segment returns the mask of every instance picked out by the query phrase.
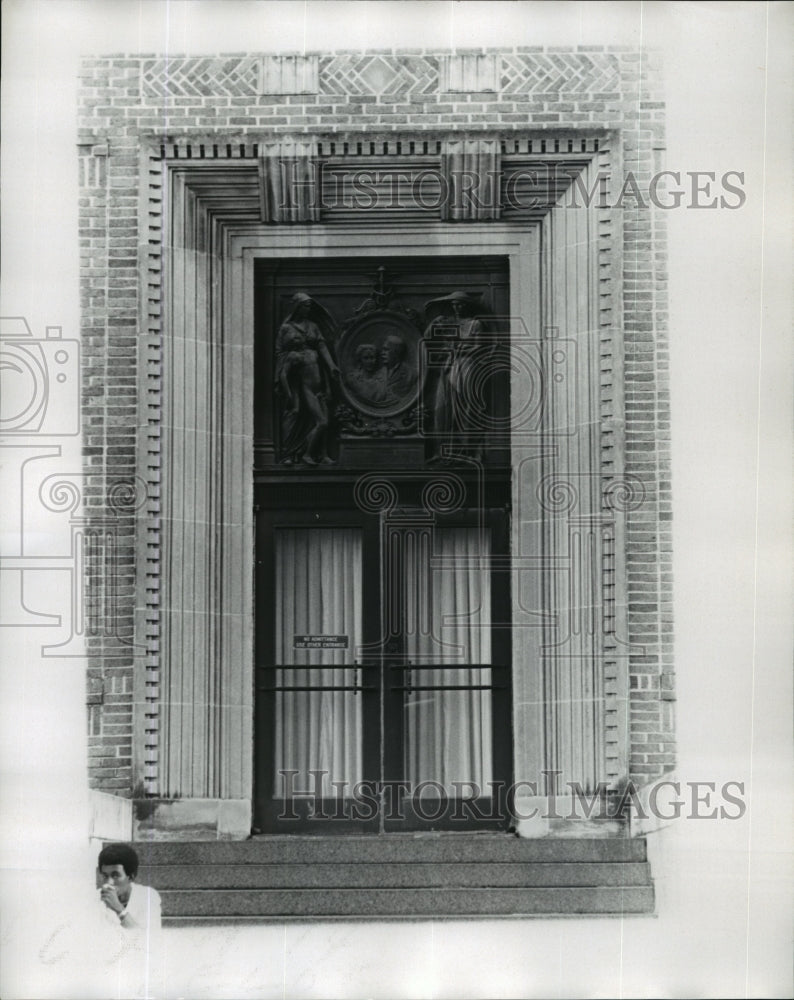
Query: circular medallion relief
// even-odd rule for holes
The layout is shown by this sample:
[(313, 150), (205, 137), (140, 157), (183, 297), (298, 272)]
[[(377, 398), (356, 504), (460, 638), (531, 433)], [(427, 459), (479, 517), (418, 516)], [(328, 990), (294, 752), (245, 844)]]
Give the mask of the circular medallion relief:
[(418, 344), (420, 332), (407, 316), (393, 310), (373, 310), (352, 323), (344, 333), (337, 347), (342, 387), (348, 402), (358, 410), (372, 416), (388, 417), (398, 414), (416, 402), (419, 392)]

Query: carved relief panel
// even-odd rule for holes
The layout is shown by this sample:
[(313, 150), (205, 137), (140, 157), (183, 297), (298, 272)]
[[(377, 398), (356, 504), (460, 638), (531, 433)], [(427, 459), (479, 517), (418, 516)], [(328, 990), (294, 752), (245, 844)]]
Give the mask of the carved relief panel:
[[(471, 444), (466, 410), (471, 400), (490, 411), (494, 387), (475, 395), (470, 391), (472, 367), (492, 364), (500, 334), (507, 343), (508, 281), (502, 258), (422, 258), (397, 261), (348, 260), (263, 262), (257, 277), (256, 400), (257, 467), (299, 472), (308, 468), (415, 467), (434, 461), (447, 461), (456, 448), (479, 458), (484, 450)], [(497, 407), (508, 405), (505, 399), (492, 401)], [(507, 353), (500, 355), (507, 373)]]

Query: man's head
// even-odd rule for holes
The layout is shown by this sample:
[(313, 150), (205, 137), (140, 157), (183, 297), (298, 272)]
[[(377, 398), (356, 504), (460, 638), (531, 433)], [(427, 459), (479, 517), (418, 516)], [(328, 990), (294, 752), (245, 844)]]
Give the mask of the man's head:
[(395, 365), (402, 361), (406, 353), (406, 349), (405, 344), (401, 337), (394, 335), (390, 335), (385, 338), (381, 350), (383, 360), (386, 365), (390, 367)]
[(116, 843), (105, 846), (100, 852), (98, 859), (98, 866), (102, 885), (111, 885), (116, 888), (119, 898), (122, 902), (126, 902), (129, 897), (131, 886), (137, 875), (139, 862), (137, 854), (130, 845), (123, 843)]
[(131, 845), (124, 843), (112, 843), (104, 847), (100, 852), (98, 860), (98, 866), (101, 870), (105, 865), (118, 865), (122, 866), (126, 875), (132, 878), (137, 876), (139, 864), (138, 855)]

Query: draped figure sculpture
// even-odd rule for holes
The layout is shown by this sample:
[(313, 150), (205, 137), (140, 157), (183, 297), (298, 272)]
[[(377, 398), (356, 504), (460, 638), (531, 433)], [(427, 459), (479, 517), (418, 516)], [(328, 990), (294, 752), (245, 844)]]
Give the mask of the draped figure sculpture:
[(481, 432), (482, 426), (483, 401), (477, 387), (480, 368), (491, 350), (483, 341), (484, 325), (475, 313), (481, 309), (478, 293), (455, 291), (446, 296), (429, 301), (425, 307), (426, 316), (430, 317), (424, 336), (426, 342), (437, 341), (445, 344), (444, 363), (436, 366), (427, 388), (426, 404), (430, 418), (431, 433), (427, 457), (428, 462), (448, 462), (464, 457), (479, 460), (482, 456)]
[(333, 464), (334, 460), (329, 454), (329, 425), (332, 414), (332, 396), (339, 379), (339, 370), (327, 341), (333, 334), (335, 327), (330, 314), (307, 293), (299, 292), (292, 297), (289, 312), (278, 330), (275, 349), (275, 382), (281, 400), (280, 427), (280, 462), (289, 465), (301, 462), (308, 465)]

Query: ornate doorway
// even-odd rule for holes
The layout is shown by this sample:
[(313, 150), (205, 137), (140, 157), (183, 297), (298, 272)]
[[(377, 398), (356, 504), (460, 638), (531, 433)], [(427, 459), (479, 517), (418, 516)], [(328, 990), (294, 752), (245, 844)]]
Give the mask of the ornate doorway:
[(310, 831), (494, 828), (510, 823), (506, 798), (512, 771), (509, 527), (510, 453), (506, 422), (510, 414), (509, 283), (505, 258), (437, 258), (259, 261), (255, 276), (256, 358), (255, 428), (256, 586), (255, 829)]
[[(140, 575), (140, 635), (151, 635), (152, 651), (135, 697), (140, 753), (135, 760), (148, 794), (170, 800), (209, 799), (222, 835), (246, 836), (262, 822), (258, 804), (275, 791), (261, 780), (272, 763), (276, 727), (255, 701), (277, 692), (259, 691), (259, 665), (277, 667), (274, 633), (262, 634), (261, 596), (275, 592), (275, 556), (267, 577), (256, 544), (271, 511), (331, 510), (365, 513), (358, 499), (379, 500), (378, 545), (387, 519), (454, 496), (458, 516), (498, 510), (509, 521), (509, 560), (492, 550), (493, 570), (510, 567), (511, 711), (497, 729), (513, 733), (512, 773), (523, 798), (543, 791), (544, 772), (592, 789), (603, 781), (616, 788), (628, 773), (628, 666), (625, 544), (627, 512), (637, 493), (623, 474), (621, 331), (610, 262), (614, 251), (608, 212), (540, 203), (531, 217), (472, 223), (383, 218), (333, 219), (307, 226), (260, 222), (256, 162), (165, 158), (153, 153), (153, 212), (165, 183), (170, 191), (167, 254), (150, 262), (152, 279), (165, 272), (166, 327), (141, 343), (149, 418), (139, 473), (152, 479), (151, 505), (140, 513), (142, 536), (149, 540)], [(455, 336), (464, 322), (485, 325), (479, 350), (509, 351), (509, 387), (470, 394), (461, 425), (448, 422), (460, 409), (445, 373), (456, 367)], [(286, 321), (304, 324), (294, 298), (301, 291), (333, 319), (334, 374), (312, 343), (275, 348)], [(387, 328), (402, 341), (389, 368), (423, 364), (399, 391), (383, 385)], [(384, 718), (377, 716), (378, 753), (385, 761)], [(318, 395), (319, 408), (300, 396), (287, 407), (288, 392)], [(311, 306), (309, 318), (322, 334), (323, 319)], [(380, 579), (385, 561), (378, 549), (375, 574)], [(386, 487), (364, 478), (389, 476)], [(483, 311), (466, 302), (479, 296)]]

